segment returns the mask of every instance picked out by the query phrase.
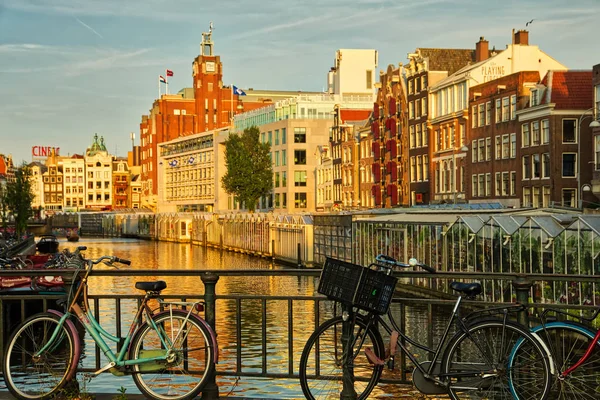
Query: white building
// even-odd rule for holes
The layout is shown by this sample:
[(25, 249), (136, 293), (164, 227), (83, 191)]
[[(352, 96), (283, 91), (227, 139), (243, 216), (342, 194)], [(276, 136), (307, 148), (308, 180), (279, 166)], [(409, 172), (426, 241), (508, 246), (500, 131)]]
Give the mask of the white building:
[(76, 212), (86, 207), (86, 200), (85, 189), (86, 185), (85, 170), (85, 161), (83, 156), (77, 155), (70, 157), (64, 157), (59, 161), (59, 165), (62, 165), (63, 177), (64, 182), (63, 211)]
[(112, 156), (107, 152), (102, 136), (98, 142), (98, 135), (95, 133), (93, 145), (87, 149), (84, 159), (85, 160), (86, 184), (86, 198), (87, 196), (86, 208), (91, 209), (107, 210), (112, 209)]
[(338, 49), (336, 53), (334, 65), (329, 72), (327, 81), (329, 94), (340, 95), (343, 100), (350, 99), (355, 96), (360, 96), (367, 95), (372, 97), (374, 102), (375, 96), (374, 86), (376, 82), (378, 61), (378, 51), (371, 49)]

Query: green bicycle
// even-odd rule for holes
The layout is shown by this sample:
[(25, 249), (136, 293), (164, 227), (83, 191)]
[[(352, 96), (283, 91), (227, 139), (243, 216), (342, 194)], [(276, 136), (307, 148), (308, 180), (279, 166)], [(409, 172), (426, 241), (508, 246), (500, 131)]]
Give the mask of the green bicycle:
[[(76, 317), (109, 360), (108, 364), (96, 371), (93, 376), (108, 371), (116, 375), (131, 375), (140, 391), (148, 398), (167, 400), (185, 400), (195, 398), (202, 390), (212, 375), (218, 360), (218, 350), (215, 332), (206, 321), (197, 314), (205, 309), (203, 302), (165, 301), (159, 295), (166, 287), (165, 281), (145, 282), (136, 282), (135, 287), (146, 292), (126, 336), (118, 337), (107, 332), (94, 317), (89, 307), (87, 279), (95, 264), (103, 262), (109, 265), (116, 263), (129, 265), (131, 261), (112, 256), (104, 256), (97, 259), (85, 259), (79, 256), (80, 264), (85, 270), (78, 284), (73, 286), (74, 296), (70, 299), (65, 313), (53, 310), (34, 315), (18, 326), (9, 339), (3, 359), (4, 379), (10, 392), (19, 399), (46, 399), (54, 396), (75, 376), (81, 354), (81, 338), (71, 318)], [(154, 311), (149, 304), (150, 299), (156, 299), (160, 306)], [(116, 344), (117, 350), (113, 351), (104, 339)], [(86, 250), (83, 245), (77, 250)]]

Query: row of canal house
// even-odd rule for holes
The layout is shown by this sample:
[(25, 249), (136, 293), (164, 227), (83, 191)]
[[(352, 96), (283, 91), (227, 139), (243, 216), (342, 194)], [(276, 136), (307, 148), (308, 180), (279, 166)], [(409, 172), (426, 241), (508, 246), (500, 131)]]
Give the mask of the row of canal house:
[[(370, 130), (355, 128), (354, 138), (360, 138), (355, 167), (359, 190), (354, 201), (357, 205), (380, 207), (412, 206), (434, 203), (497, 202), (507, 207), (547, 207), (553, 205), (573, 207), (596, 200), (591, 185), (581, 185), (592, 181), (594, 149), (598, 144), (589, 125), (597, 116), (593, 112), (583, 121), (584, 115), (594, 109), (593, 71), (572, 71), (530, 43), (528, 31), (513, 32), (512, 43), (503, 50), (489, 49), (489, 44), (482, 36), (474, 49), (418, 49), (409, 58), (409, 64), (396, 68), (391, 66), (380, 74), (377, 97), (370, 120), (365, 124)], [(369, 189), (372, 199), (365, 199), (364, 191)], [(373, 172), (370, 177), (362, 171), (368, 168)], [(334, 131), (341, 128), (334, 123)], [(365, 154), (368, 147), (372, 154)]]

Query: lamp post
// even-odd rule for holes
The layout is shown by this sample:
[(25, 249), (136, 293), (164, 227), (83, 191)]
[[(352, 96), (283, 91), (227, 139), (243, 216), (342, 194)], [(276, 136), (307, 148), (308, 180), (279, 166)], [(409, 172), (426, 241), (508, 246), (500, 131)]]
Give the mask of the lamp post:
[[(456, 204), (457, 200), (457, 196), (456, 177), (457, 172), (456, 163), (456, 154), (453, 149), (452, 160), (452, 180), (453, 200), (453, 204)], [(461, 154), (468, 152), (469, 148), (465, 145), (464, 145), (460, 148)]]
[[(578, 162), (577, 175), (577, 184), (578, 206), (579, 209), (582, 209), (583, 205), (582, 197), (583, 193), (581, 182), (581, 164), (581, 151), (582, 131), (581, 126), (584, 119), (588, 117), (592, 117), (593, 121), (590, 123), (589, 128), (596, 128), (600, 127), (600, 122), (595, 118), (596, 107), (593, 107), (583, 112), (579, 119), (577, 129), (578, 139), (578, 147), (577, 158)], [(590, 115), (586, 115), (591, 111), (595, 111)]]

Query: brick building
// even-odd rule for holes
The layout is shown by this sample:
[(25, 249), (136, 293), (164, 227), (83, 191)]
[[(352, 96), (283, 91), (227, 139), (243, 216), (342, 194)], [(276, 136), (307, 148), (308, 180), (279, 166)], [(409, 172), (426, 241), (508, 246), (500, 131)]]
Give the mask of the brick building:
[(430, 152), (429, 132), (427, 126), (431, 115), (429, 111), (428, 88), (467, 65), (475, 61), (475, 50), (467, 49), (417, 48), (414, 53), (408, 54), (408, 63), (403, 66), (403, 74), (406, 82), (408, 109), (409, 161), (410, 169), (409, 175), (410, 183), (410, 205), (428, 204), (430, 200), (430, 176), (429, 172)]
[(593, 172), (593, 144), (590, 120), (581, 118), (593, 108), (592, 71), (549, 71), (539, 83), (531, 88), (525, 108), (517, 112), (520, 129), (520, 147), (521, 175), (519, 180), (522, 187), (521, 206), (544, 207), (554, 205), (569, 207), (580, 207), (581, 193), (586, 193), (585, 202), (597, 203), (598, 199), (590, 192), (585, 191), (582, 185), (591, 183)]
[[(595, 196), (600, 197), (600, 127), (596, 127), (592, 130), (594, 145), (594, 153), (593, 164), (594, 168), (592, 184), (592, 191)], [(594, 106), (593, 113), (595, 121), (600, 121), (600, 64), (593, 66), (592, 75), (592, 81), (594, 97)]]
[(114, 158), (112, 164), (113, 205), (113, 209), (120, 209), (129, 208), (130, 203), (129, 197), (131, 192), (130, 189), (130, 183), (131, 177), (127, 159), (123, 158)]
[(519, 207), (521, 195), (520, 174), (521, 169), (520, 150), (520, 127), (516, 114), (528, 103), (530, 90), (541, 79), (538, 71), (523, 71), (471, 87), (469, 91), (469, 103), (470, 117), (469, 136), (471, 156), (461, 167), (461, 173), (457, 180), (464, 186), (460, 188), (468, 202), (498, 202), (508, 207)]
[(372, 138), (373, 164), (372, 162), (373, 180), (372, 191), (375, 207), (386, 208), (409, 205), (408, 152), (407, 125), (407, 104), (401, 78), (400, 69), (389, 65), (386, 71), (380, 73), (380, 79), (376, 102), (373, 109)]

